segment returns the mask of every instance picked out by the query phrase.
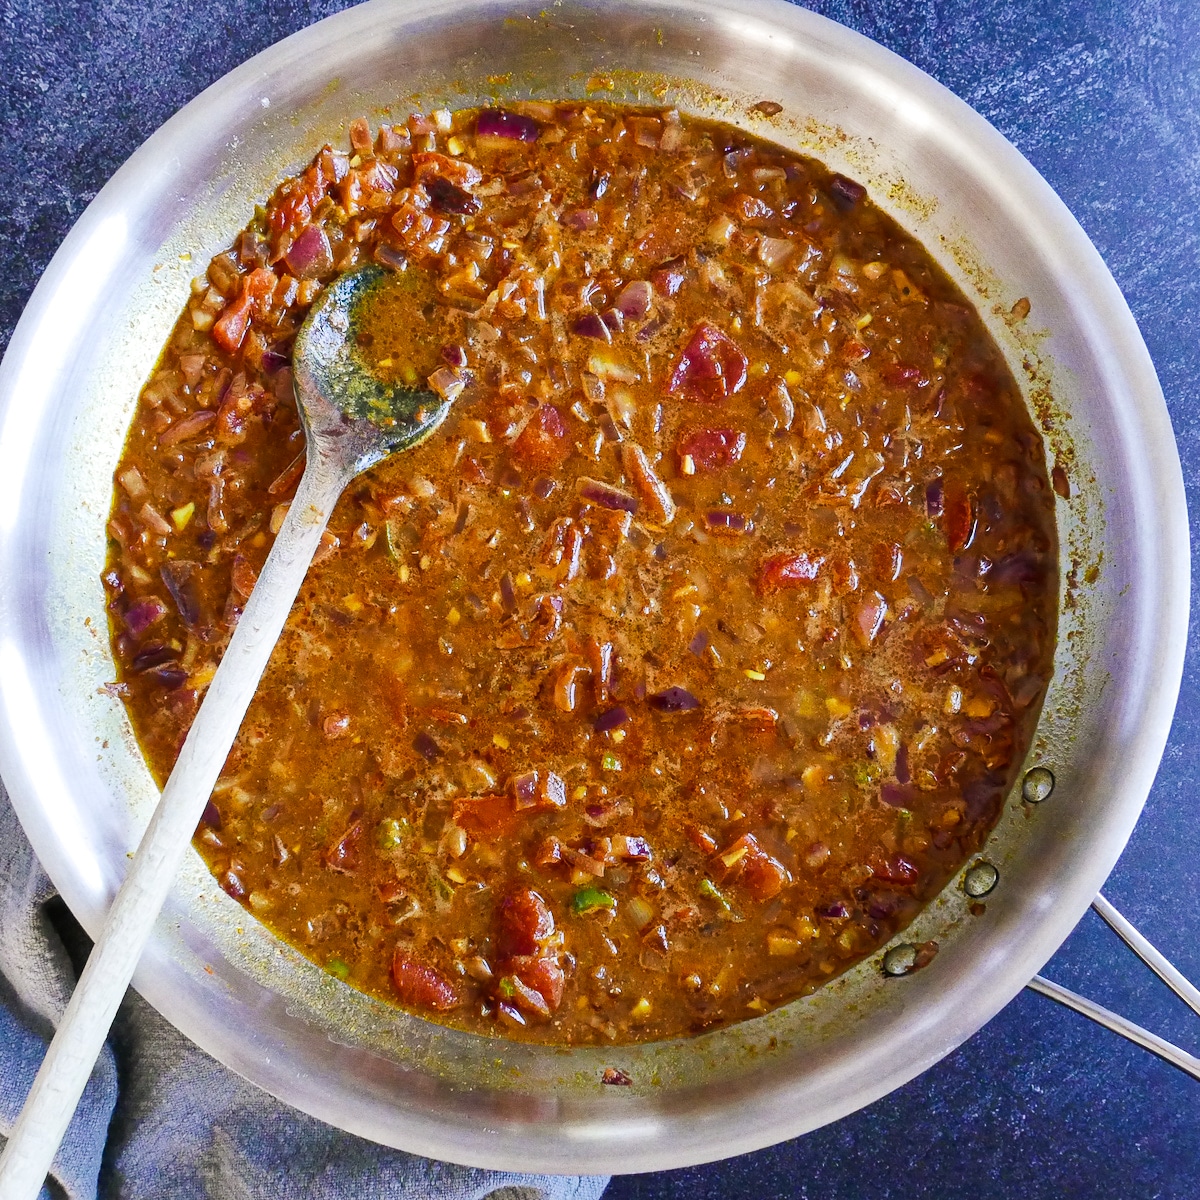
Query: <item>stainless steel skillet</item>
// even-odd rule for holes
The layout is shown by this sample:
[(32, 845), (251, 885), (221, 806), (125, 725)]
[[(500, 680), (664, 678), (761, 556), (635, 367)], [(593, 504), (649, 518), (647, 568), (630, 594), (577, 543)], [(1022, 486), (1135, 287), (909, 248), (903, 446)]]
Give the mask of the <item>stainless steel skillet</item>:
[[(1186, 619), (1188, 546), (1178, 459), (1154, 372), (1124, 303), (1094, 250), (1052, 192), (994, 130), (917, 70), (842, 28), (784, 4), (664, 5), (625, 2), (540, 9), (501, 4), (368, 4), (297, 35), (234, 72), (167, 124), (97, 198), (46, 274), (14, 338), (0, 380), (0, 767), (38, 852), (76, 914), (94, 931), (154, 795), (117, 701), (96, 690), (111, 677), (99, 580), (110, 475), (138, 389), (199, 265), (243, 223), (252, 203), (355, 115), (514, 94), (658, 98), (742, 124), (795, 146), (856, 177), (935, 253), (974, 298), (1027, 383), (1034, 409), (1052, 421), (1051, 453), (1064, 459), (1076, 494), (1059, 508), (1066, 560), (1079, 562), (1053, 687), (1034, 752), (1059, 780), (1051, 800), (1034, 808), (1014, 797), (986, 853), (1001, 875), (981, 917), (968, 917), (965, 896), (953, 885), (905, 938), (941, 944), (934, 964), (909, 978), (885, 979), (877, 960), (787, 1011), (693, 1042), (622, 1051), (543, 1052), (443, 1032), (365, 1001), (277, 945), (191, 860), (136, 984), (158, 1008), (211, 1053), (297, 1106), (368, 1137), (458, 1161), (576, 1171), (665, 1168), (747, 1150), (831, 1121), (910, 1078), (979, 1028), (1035, 973), (1085, 910), (1125, 843), (1157, 767), (1178, 684)], [(631, 1088), (604, 1088), (600, 1072), (611, 1064), (634, 1078)], [(786, 106), (772, 121), (748, 113), (760, 98)], [(1023, 324), (1004, 316), (1022, 296), (1032, 304)]]

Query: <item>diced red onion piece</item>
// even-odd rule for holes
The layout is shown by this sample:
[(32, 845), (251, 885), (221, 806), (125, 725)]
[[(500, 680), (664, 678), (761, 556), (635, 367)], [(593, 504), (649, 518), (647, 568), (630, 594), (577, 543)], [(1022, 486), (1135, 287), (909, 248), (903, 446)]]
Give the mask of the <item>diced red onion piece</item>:
[(673, 297), (681, 288), (686, 280), (687, 263), (685, 259), (681, 257), (664, 262), (652, 271), (651, 276), (652, 285), (656, 291), (669, 297)]
[(881, 631), (887, 611), (886, 601), (877, 591), (867, 595), (859, 606), (855, 618), (856, 626), (855, 633), (862, 645), (870, 646)]
[(927, 516), (933, 517), (942, 515), (944, 500), (944, 478), (939, 475), (928, 483), (925, 490)]
[(451, 402), (464, 390), (468, 378), (460, 371), (450, 367), (441, 367), (428, 377), (427, 381), (430, 388), (445, 401)]
[(923, 376), (919, 367), (902, 364), (897, 364), (882, 371), (884, 381), (895, 386), (910, 386), (919, 384)]
[(874, 873), (876, 877), (893, 884), (910, 885), (916, 882), (920, 876), (920, 871), (918, 867), (902, 854), (897, 854), (875, 866)]
[(374, 251), (374, 257), (376, 261), (398, 272), (406, 270), (408, 265), (407, 256), (401, 251), (389, 245), (385, 242), (381, 242)]
[(516, 608), (516, 597), (514, 583), (511, 573), (505, 572), (500, 581), (501, 606), (506, 613), (513, 613)]
[(172, 661), (175, 657), (175, 651), (170, 647), (160, 642), (154, 642), (144, 647), (130, 662), (130, 669), (136, 673), (144, 673)]
[(140, 639), (151, 626), (167, 613), (166, 608), (157, 597), (150, 597), (131, 607), (123, 616), (123, 620), (130, 634), (135, 638)]
[(624, 328), (624, 315), (618, 308), (613, 307), (604, 311), (601, 318), (607, 328), (613, 333), (621, 332)]
[(775, 270), (785, 265), (795, 252), (796, 248), (795, 244), (789, 239), (764, 236), (759, 240), (758, 253), (759, 261), (769, 270)]
[(601, 714), (595, 719), (593, 727), (596, 732), (601, 733), (617, 728), (629, 718), (625, 707), (617, 706)]
[(556, 807), (565, 807), (566, 799), (565, 781), (553, 772), (548, 772), (545, 781), (540, 798)]
[(538, 773), (535, 769), (512, 777), (511, 785), (518, 807), (528, 807), (536, 801), (538, 786)]
[(880, 800), (892, 808), (907, 809), (912, 806), (915, 794), (911, 786), (907, 784), (901, 784), (883, 783), (880, 790)]
[(594, 828), (599, 828), (609, 824), (613, 817), (616, 805), (611, 802), (588, 804), (584, 809), (583, 814), (585, 822)]
[(566, 792), (565, 783), (562, 778), (553, 772), (542, 773), (537, 770), (531, 770), (513, 777), (510, 782), (515, 804), (517, 809), (526, 809), (540, 804), (561, 807), (566, 805)]
[(599, 314), (593, 312), (586, 314), (578, 319), (573, 326), (573, 332), (577, 335), (603, 341), (607, 343), (611, 343), (611, 330)]
[(815, 909), (817, 915), (828, 918), (833, 918), (838, 919), (847, 917), (849, 913), (845, 904), (841, 901), (837, 901), (832, 903), (820, 906)]
[(185, 684), (188, 678), (188, 672), (177, 664), (167, 664), (153, 670), (150, 674), (163, 686), (170, 690), (177, 690)]
[(602, 411), (597, 416), (597, 423), (606, 441), (612, 443), (619, 443), (623, 441), (622, 435), (608, 411)]
[(651, 860), (652, 854), (650, 846), (644, 837), (637, 836), (617, 835), (612, 840), (613, 852), (619, 857), (631, 861), (643, 862)]
[(159, 436), (158, 443), (160, 448), (169, 446), (188, 439), (206, 429), (216, 418), (216, 411), (206, 409), (197, 411), (182, 418), (169, 427)]
[(275, 349), (269, 348), (263, 352), (261, 362), (263, 371), (267, 374), (273, 374), (282, 368), (288, 365), (288, 357)]
[(293, 242), (284, 259), (292, 274), (301, 279), (316, 278), (331, 271), (333, 267), (333, 259), (331, 245), (323, 227), (312, 224), (306, 227)]
[(931, 606), (935, 600), (932, 595), (916, 575), (909, 575), (906, 581), (909, 592), (918, 603), (925, 607)]
[(573, 209), (563, 215), (563, 224), (576, 231), (585, 231), (596, 228), (599, 223), (599, 214), (593, 209)]
[(197, 562), (185, 560), (172, 560), (162, 566), (160, 573), (182, 619), (190, 627), (196, 627), (200, 623), (202, 608), (195, 577), (199, 568)]
[(689, 643), (688, 648), (689, 652), (697, 656), (702, 655), (709, 645), (709, 635), (704, 629), (698, 629)]
[(866, 189), (860, 184), (840, 174), (834, 174), (830, 181), (830, 190), (833, 195), (835, 202), (843, 211), (852, 207), (863, 199), (866, 195)]
[(577, 491), (581, 497), (602, 507), (636, 514), (638, 507), (637, 498), (607, 483), (586, 477), (581, 477), (577, 483)]
[(989, 573), (989, 583), (992, 588), (1016, 584), (1021, 585), (1034, 583), (1042, 576), (1043, 570), (1036, 552), (1028, 549), (1022, 549), (997, 560), (993, 565)]
[(542, 500), (548, 499), (556, 489), (557, 485), (555, 480), (547, 476), (541, 476), (534, 480), (532, 487), (533, 493), (536, 498)]
[(540, 132), (540, 126), (532, 118), (503, 109), (485, 109), (479, 114), (476, 129), (477, 136), (501, 138), (530, 143), (536, 142)]
[(464, 368), (467, 364), (467, 358), (465, 350), (461, 345), (448, 345), (443, 347), (441, 354), (443, 359), (450, 367), (457, 368)]
[(747, 532), (751, 525), (750, 521), (745, 515), (727, 510), (716, 510), (705, 513), (705, 523), (712, 532), (741, 534)]
[(645, 280), (635, 280), (626, 284), (617, 295), (613, 306), (629, 320), (641, 320), (649, 314), (653, 299), (653, 288), (650, 282)]
[(893, 914), (899, 906), (901, 897), (897, 893), (889, 891), (876, 891), (868, 894), (867, 898), (863, 901), (865, 910), (869, 916), (877, 920), (885, 919)]
[(660, 692), (648, 695), (647, 700), (651, 707), (658, 711), (666, 713), (674, 713), (694, 710), (700, 706), (700, 701), (690, 692), (680, 686), (672, 686)]
[(677, 444), (678, 454), (691, 457), (695, 470), (707, 471), (727, 467), (739, 461), (746, 445), (746, 434), (740, 430), (717, 428), (705, 428), (690, 431), (680, 435)]

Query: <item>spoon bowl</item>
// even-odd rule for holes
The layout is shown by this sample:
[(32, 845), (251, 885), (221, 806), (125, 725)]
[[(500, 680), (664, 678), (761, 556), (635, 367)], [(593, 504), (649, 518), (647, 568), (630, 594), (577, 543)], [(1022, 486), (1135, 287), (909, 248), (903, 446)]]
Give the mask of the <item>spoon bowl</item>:
[(297, 401), (310, 448), (324, 444), (354, 466), (356, 475), (398, 451), (417, 445), (433, 432), (449, 413), (451, 401), (439, 399), (433, 392), (382, 379), (361, 347), (362, 315), (373, 297), (388, 286), (390, 273), (374, 264), (348, 271), (327, 286), (310, 311), (296, 337), (292, 359)]

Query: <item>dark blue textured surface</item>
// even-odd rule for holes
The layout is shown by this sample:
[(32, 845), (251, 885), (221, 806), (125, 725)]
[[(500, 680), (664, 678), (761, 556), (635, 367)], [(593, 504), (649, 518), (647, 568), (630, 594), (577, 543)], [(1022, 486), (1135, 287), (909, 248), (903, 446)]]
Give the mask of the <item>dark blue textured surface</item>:
[[(1022, 150), (1063, 197), (1105, 257), (1139, 321), (1161, 378), (1176, 428), (1192, 512), (1200, 512), (1200, 425), (1195, 396), (1200, 363), (1200, 8), (1191, 0), (1139, 0), (1071, 4), (1047, 0), (831, 0), (810, 6), (865, 33), (919, 65), (977, 108)], [(950, 1196), (1168, 1198), (1200, 1197), (1200, 1084), (1047, 1000), (1026, 993), (961, 1049), (900, 1091), (831, 1127), (774, 1149), (694, 1170), (614, 1180), (611, 1200), (804, 1197), (841, 1200)], [(215, 6), (179, 1), (0, 0), (0, 128), (7, 161), (0, 212), (0, 347), (6, 340), (38, 275), (74, 219), (113, 171), (164, 119), (218, 76), (277, 39), (345, 5), (234, 0)], [(1191, 978), (1200, 980), (1200, 834), (1196, 796), (1199, 685), (1194, 624), (1180, 707), (1160, 776), (1139, 825), (1105, 892)], [(1194, 1050), (1200, 1047), (1200, 1023), (1129, 957), (1095, 917), (1086, 918), (1045, 972)]]

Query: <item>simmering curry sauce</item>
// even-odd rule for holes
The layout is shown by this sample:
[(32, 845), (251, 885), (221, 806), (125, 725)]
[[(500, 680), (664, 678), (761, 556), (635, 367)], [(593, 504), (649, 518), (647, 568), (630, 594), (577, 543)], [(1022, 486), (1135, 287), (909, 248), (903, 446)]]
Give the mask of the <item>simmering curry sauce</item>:
[(325, 147), (207, 268), (143, 392), (116, 477), (107, 583), (120, 688), (151, 769), (165, 778), (277, 530), (304, 463), (288, 358), (296, 328), (322, 286), (348, 267), (374, 260), (393, 272), (359, 342), (380, 373), (456, 401), (432, 439), (358, 479), (340, 503), (195, 839), (222, 887), (282, 937), (353, 986), (446, 1023), (485, 1033), (570, 1044), (682, 1036), (759, 1014), (817, 987), (887, 942), (983, 842), (1026, 749), (1050, 670), (1056, 627), (1057, 541), (1043, 447), (1005, 363), (974, 310), (918, 243), (873, 205), (860, 184), (732, 128), (667, 112), (572, 102), (413, 116), (402, 126), (352, 124), (348, 152)]

